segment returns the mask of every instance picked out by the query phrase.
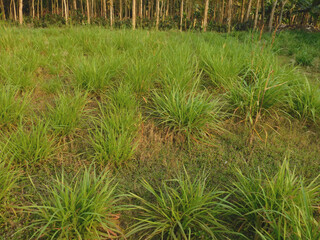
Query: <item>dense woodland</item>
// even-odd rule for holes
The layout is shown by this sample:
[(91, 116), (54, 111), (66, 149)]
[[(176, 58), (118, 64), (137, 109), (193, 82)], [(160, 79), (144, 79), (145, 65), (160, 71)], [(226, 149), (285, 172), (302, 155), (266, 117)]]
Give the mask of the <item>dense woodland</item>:
[(111, 27), (120, 27), (168, 29), (177, 28), (181, 30), (195, 29), (205, 31), (210, 30), (225, 31), (229, 31), (233, 29), (240, 30), (249, 28), (271, 30), (282, 24), (291, 25), (312, 25), (316, 27), (319, 23), (320, 9), (320, 0), (214, 0), (164, 0), (0, 0), (0, 17), (4, 20), (10, 20), (21, 24), (26, 23), (32, 23), (36, 25), (43, 26), (50, 24), (94, 24), (107, 25)]

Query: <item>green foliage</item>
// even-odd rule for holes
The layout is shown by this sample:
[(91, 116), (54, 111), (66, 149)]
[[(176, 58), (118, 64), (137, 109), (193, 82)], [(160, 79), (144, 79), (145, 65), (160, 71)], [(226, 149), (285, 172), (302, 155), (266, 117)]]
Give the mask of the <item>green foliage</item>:
[(112, 238), (121, 235), (121, 232), (117, 222), (119, 215), (119, 208), (116, 204), (119, 198), (116, 192), (117, 185), (115, 184), (108, 171), (102, 171), (99, 175), (94, 168), (84, 169), (84, 172), (79, 172), (70, 180), (65, 172), (55, 178), (49, 186), (44, 190), (45, 194), (39, 192), (40, 202), (26, 208), (36, 217), (28, 228), (33, 228), (34, 232), (31, 239), (41, 239), (45, 237), (57, 239), (89, 239)]
[(94, 152), (93, 157), (98, 163), (103, 164), (107, 163), (118, 166), (132, 158), (135, 152), (137, 145), (136, 139), (138, 132), (138, 128), (140, 121), (140, 117), (137, 109), (137, 105), (132, 95), (128, 94), (128, 88), (120, 87), (118, 90), (114, 91), (110, 99), (110, 105), (104, 106), (100, 105), (100, 109), (101, 113), (99, 117), (95, 122), (95, 126), (90, 136), (90, 142)]
[(74, 132), (77, 128), (83, 119), (85, 114), (85, 110), (84, 107), (87, 102), (87, 98), (86, 100), (87, 95), (77, 91), (74, 95), (59, 94), (55, 102), (55, 106), (48, 105), (49, 111), (48, 120), (52, 129), (57, 133), (64, 135), (68, 135)]
[(260, 236), (264, 239), (317, 239), (310, 236), (320, 236), (319, 225), (314, 215), (316, 210), (314, 206), (318, 205), (320, 200), (319, 196), (320, 186), (315, 180), (308, 184), (306, 184), (304, 179), (297, 177), (294, 171), (290, 171), (289, 166), (289, 161), (285, 160), (277, 172), (274, 176), (270, 176), (266, 173), (259, 170), (256, 175), (244, 176), (241, 171), (238, 171), (237, 180), (234, 184), (235, 189), (234, 198), (238, 207), (238, 211), (241, 215), (239, 219), (239, 223), (244, 230), (256, 231), (256, 237)]
[(118, 73), (120, 69), (121, 63), (121, 58), (115, 54), (110, 56), (97, 58), (98, 57), (80, 58), (77, 64), (73, 69), (73, 73), (75, 77), (75, 82), (77, 87), (91, 91), (101, 91), (112, 84), (112, 82)]
[(184, 90), (173, 88), (173, 89), (162, 93), (154, 92), (153, 95), (153, 106), (151, 110), (152, 115), (158, 123), (173, 131), (176, 134), (184, 136), (189, 140), (193, 137), (204, 138), (212, 134), (211, 130), (220, 130), (220, 123), (223, 116), (221, 109), (221, 105), (218, 100), (205, 93), (198, 93), (195, 91), (188, 93)]
[[(10, 204), (12, 200), (14, 194), (14, 190), (19, 187), (18, 186), (18, 175), (19, 177), (18, 171), (13, 168), (12, 167), (10, 162), (8, 163), (1, 159), (0, 162), (0, 226), (7, 221), (6, 216), (7, 218), (7, 209), (6, 209)], [(1, 158), (3, 157), (2, 155)]]
[(19, 89), (15, 87), (8, 85), (9, 86), (4, 86), (0, 87), (0, 127), (9, 127), (13, 125), (15, 125), (23, 118), (28, 102), (28, 96), (21, 96)]
[(307, 79), (305, 79), (305, 81), (295, 86), (293, 89), (290, 100), (290, 106), (293, 111), (294, 115), (295, 115), (302, 119), (317, 122), (320, 118), (320, 90), (316, 88), (313, 87)]
[(205, 175), (199, 175), (192, 179), (185, 170), (185, 174), (178, 176), (178, 178), (162, 182), (162, 187), (156, 189), (149, 183), (145, 180), (142, 181), (142, 185), (152, 197), (152, 200), (148, 200), (145, 196), (140, 196), (133, 193), (129, 195), (140, 203), (130, 207), (137, 210), (135, 217), (136, 222), (131, 228), (127, 235), (130, 236), (134, 235), (136, 239), (181, 239), (185, 240), (194, 239), (221, 239), (225, 233), (233, 233), (228, 228), (226, 222), (220, 221), (225, 217), (232, 212), (230, 206), (226, 200), (228, 196), (225, 192), (214, 189), (210, 189), (207, 184)]
[(7, 153), (9, 158), (13, 160), (14, 163), (18, 164), (22, 164), (31, 167), (52, 158), (55, 153), (56, 147), (54, 141), (53, 136), (48, 135), (48, 125), (42, 122), (37, 123), (39, 124), (33, 124), (29, 127), (25, 126), (19, 126), (16, 132), (12, 133), (9, 137), (3, 134), (3, 139), (0, 144), (1, 150)]

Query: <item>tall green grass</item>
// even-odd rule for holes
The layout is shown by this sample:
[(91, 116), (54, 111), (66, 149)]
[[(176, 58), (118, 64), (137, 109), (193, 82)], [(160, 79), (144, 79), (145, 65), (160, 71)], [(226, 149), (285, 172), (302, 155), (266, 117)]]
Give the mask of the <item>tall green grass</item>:
[(95, 121), (95, 125), (90, 137), (90, 143), (93, 150), (93, 157), (99, 164), (109, 164), (118, 166), (133, 158), (137, 145), (138, 128), (140, 123), (140, 115), (137, 109), (137, 105), (131, 91), (126, 87), (121, 86), (116, 90), (114, 90), (111, 94), (109, 101), (106, 105), (100, 105), (100, 111), (101, 113)]
[(222, 130), (220, 125), (223, 115), (224, 115), (221, 110), (221, 104), (218, 99), (212, 97), (206, 93), (197, 93), (195, 90), (189, 93), (184, 90), (173, 88), (174, 89), (162, 93), (154, 92), (153, 95), (153, 105), (151, 111), (151, 113), (156, 122), (168, 129), (181, 136), (189, 141), (193, 139), (205, 138), (212, 135), (213, 131)]
[(6, 152), (8, 156), (8, 158), (12, 159), (15, 164), (19, 164), (31, 167), (39, 164), (51, 159), (54, 155), (57, 148), (54, 141), (54, 136), (50, 136), (48, 129), (48, 124), (44, 123), (40, 121), (39, 123), (34, 123), (29, 127), (22, 125), (18, 127), (17, 131), (8, 136), (3, 134), (2, 135), (2, 140), (0, 144), (1, 151)]
[(224, 192), (208, 186), (205, 175), (199, 175), (192, 179), (186, 172), (174, 179), (162, 182), (161, 187), (156, 188), (145, 180), (141, 183), (150, 196), (150, 200), (143, 196), (132, 193), (129, 195), (136, 200), (139, 204), (129, 207), (137, 210), (134, 217), (136, 223), (133, 225), (127, 235), (135, 237), (132, 239), (181, 239), (185, 240), (196, 239), (223, 239), (226, 233), (232, 234), (232, 231), (228, 229), (228, 224), (220, 220), (232, 213), (230, 205), (227, 202), (228, 195)]
[(28, 95), (22, 95), (17, 87), (12, 86), (8, 85), (9, 86), (4, 86), (0, 87), (0, 127), (3, 128), (12, 126), (16, 125), (20, 122), (24, 115), (26, 111), (27, 105), (29, 101)]
[(49, 113), (47, 119), (50, 123), (51, 127), (55, 133), (63, 135), (68, 135), (73, 133), (79, 126), (84, 119), (85, 115), (85, 106), (87, 102), (87, 95), (77, 91), (74, 95), (63, 94), (59, 94), (55, 102), (55, 106), (48, 105)]
[(235, 190), (233, 199), (235, 200), (238, 207), (237, 211), (241, 214), (239, 220), (240, 230), (245, 231), (255, 232), (254, 239), (291, 239), (318, 239), (313, 237), (320, 236), (318, 217), (316, 214), (316, 208), (320, 202), (320, 186), (317, 178), (308, 184), (304, 179), (297, 176), (294, 171), (291, 171), (289, 167), (289, 161), (284, 161), (274, 176), (270, 176), (259, 169), (256, 175), (246, 176), (238, 170), (237, 180), (234, 184)]
[(34, 229), (31, 239), (43, 239), (44, 237), (52, 239), (107, 239), (116, 238), (121, 235), (121, 230), (118, 222), (119, 214), (119, 209), (117, 205), (119, 198), (117, 194), (117, 185), (111, 177), (109, 171), (102, 171), (99, 175), (93, 167), (77, 173), (74, 177), (70, 178), (64, 171), (60, 176), (56, 175), (51, 184), (46, 186), (43, 193), (39, 192), (40, 202), (27, 207), (27, 210), (35, 217), (28, 227)]
[[(0, 161), (0, 227), (4, 224), (8, 223), (8, 210), (14, 198), (15, 191), (18, 187), (19, 174), (17, 170), (13, 168), (11, 162), (7, 162), (2, 159)], [(1, 152), (1, 158), (3, 158), (3, 154)]]

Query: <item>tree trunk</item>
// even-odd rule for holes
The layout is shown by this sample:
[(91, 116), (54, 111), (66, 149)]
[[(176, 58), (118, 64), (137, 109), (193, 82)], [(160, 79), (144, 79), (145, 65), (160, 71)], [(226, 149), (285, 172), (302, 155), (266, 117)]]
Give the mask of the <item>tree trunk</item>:
[(68, 22), (68, 6), (66, 0), (62, 1), (64, 2), (65, 16), (66, 25)]
[(255, 15), (254, 25), (253, 29), (255, 30), (257, 26), (258, 21), (259, 13), (260, 0), (257, 0), (256, 4), (256, 8)]
[(205, 3), (204, 15), (203, 26), (203, 31), (206, 32), (207, 28), (208, 14), (209, 4), (209, 0), (206, 0)]
[(119, 5), (120, 3), (119, 10), (119, 16), (121, 22), (122, 20), (122, 18), (123, 14), (122, 16), (123, 12), (123, 8), (122, 10), (123, 5), (122, 0), (120, 0), (120, 1)]
[(76, 0), (73, 0), (73, 7), (74, 11), (77, 11), (77, 4)]
[(250, 13), (251, 12), (252, 0), (249, 0), (248, 6), (245, 18), (244, 22), (245, 21), (246, 23), (249, 19)]
[(287, 2), (287, 0), (284, 0), (282, 3), (281, 9), (280, 13), (279, 20), (278, 24), (280, 25), (282, 23), (283, 11), (285, 6)]
[(13, 8), (14, 16), (14, 20), (17, 21), (17, 17), (16, 6), (15, 0), (13, 0)]
[(243, 23), (244, 19), (245, 8), (246, 0), (242, 0), (241, 13), (240, 18), (240, 22)]
[(220, 12), (220, 21), (219, 21), (221, 25), (223, 23), (224, 17), (224, 7), (225, 9), (224, 5), (224, 3), (225, 5), (224, 0), (222, 0), (222, 2)]
[(133, 31), (136, 27), (136, 0), (132, 0), (132, 25)]
[(180, 31), (182, 31), (183, 16), (184, 4), (184, 0), (181, 1), (180, 12)]
[(231, 29), (232, 14), (232, 0), (229, 0), (228, 9), (228, 21), (227, 19), (228, 25), (228, 33), (230, 33)]
[(0, 0), (1, 2), (0, 3), (2, 15), (3, 20), (6, 20), (5, 10), (3, 0)]
[(114, 13), (113, 6), (113, 0), (110, 0), (110, 25), (112, 29), (113, 25), (113, 11)]
[(32, 0), (32, 17), (34, 20), (35, 16), (35, 7), (34, 0)]
[(273, 24), (273, 20), (276, 7), (277, 3), (277, 0), (274, 0), (272, 7), (271, 13), (270, 15), (269, 24), (268, 29), (269, 27), (269, 32), (273, 31), (272, 30)]
[(262, 10), (261, 19), (261, 26), (265, 25), (264, 24), (265, 12), (265, 8), (264, 1), (266, 0), (261, 0), (261, 6)]
[(139, 16), (142, 20), (143, 14), (143, 0), (140, 0), (139, 14)]
[(87, 10), (86, 8), (87, 12), (87, 19), (89, 25), (90, 23), (90, 4), (89, 0), (86, 0)]
[(106, 0), (102, 0), (102, 5), (103, 3), (102, 9), (102, 13), (104, 18), (107, 19), (107, 5)]
[(19, 0), (19, 22), (21, 26), (23, 23), (23, 0)]
[(156, 28), (158, 31), (159, 27), (159, 19), (160, 15), (159, 17), (160, 7), (159, 8), (160, 1), (158, 0), (156, 0)]

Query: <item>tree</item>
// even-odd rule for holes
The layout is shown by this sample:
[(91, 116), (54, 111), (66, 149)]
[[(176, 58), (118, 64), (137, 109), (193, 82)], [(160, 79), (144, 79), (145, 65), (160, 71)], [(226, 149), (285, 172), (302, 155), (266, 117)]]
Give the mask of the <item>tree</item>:
[(132, 25), (133, 31), (136, 27), (136, 0), (132, 0)]
[(204, 15), (203, 26), (203, 31), (206, 32), (207, 28), (208, 11), (209, 7), (209, 0), (206, 0), (205, 3)]
[(23, 23), (23, 0), (19, 0), (19, 24), (22, 25)]
[(277, 3), (277, 0), (274, 0), (272, 6), (270, 17), (269, 22), (269, 27), (268, 25), (269, 31), (270, 32), (272, 31), (274, 16), (275, 11)]

